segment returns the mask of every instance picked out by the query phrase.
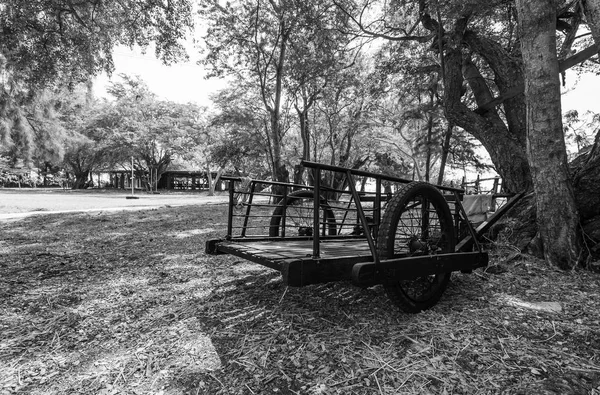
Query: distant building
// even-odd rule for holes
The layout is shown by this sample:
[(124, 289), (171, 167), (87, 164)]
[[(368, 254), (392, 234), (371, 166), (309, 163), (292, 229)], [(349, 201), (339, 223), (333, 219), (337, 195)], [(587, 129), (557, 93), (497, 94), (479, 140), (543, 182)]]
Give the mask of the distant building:
[[(202, 171), (174, 170), (170, 170), (162, 174), (158, 183), (158, 189), (175, 190), (209, 190), (207, 173)], [(112, 171), (108, 172), (110, 176), (109, 185), (114, 188), (121, 189), (131, 189), (131, 171), (121, 170), (123, 171)], [(143, 188), (142, 181), (138, 178), (134, 178), (134, 188), (139, 189)], [(223, 183), (219, 182), (215, 189), (217, 191), (223, 190)], [(217, 176), (215, 171), (212, 175), (213, 179)]]

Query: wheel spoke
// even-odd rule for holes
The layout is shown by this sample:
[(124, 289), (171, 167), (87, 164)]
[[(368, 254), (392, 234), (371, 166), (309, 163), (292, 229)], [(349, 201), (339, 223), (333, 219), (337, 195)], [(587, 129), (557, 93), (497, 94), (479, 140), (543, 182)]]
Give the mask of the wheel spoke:
[[(273, 237), (286, 236), (290, 237), (295, 236), (312, 236), (314, 232), (314, 200), (312, 191), (298, 191), (290, 194), (285, 202), (280, 203), (275, 209), (271, 219), (269, 235)], [(335, 234), (336, 230), (335, 218), (331, 207), (325, 202), (320, 202), (319, 227), (321, 232), (327, 228), (327, 234)], [(283, 228), (285, 224), (285, 234)]]
[[(429, 184), (416, 182), (406, 185), (390, 202), (390, 206), (384, 215), (378, 243), (381, 259), (396, 257), (424, 256), (450, 252), (454, 249), (454, 239), (451, 213), (444, 198), (439, 191)], [(394, 283), (385, 284), (386, 291), (392, 300), (399, 304), (405, 311), (416, 312), (431, 307), (438, 300), (446, 286), (450, 275), (446, 273), (441, 273), (408, 280), (400, 280)]]

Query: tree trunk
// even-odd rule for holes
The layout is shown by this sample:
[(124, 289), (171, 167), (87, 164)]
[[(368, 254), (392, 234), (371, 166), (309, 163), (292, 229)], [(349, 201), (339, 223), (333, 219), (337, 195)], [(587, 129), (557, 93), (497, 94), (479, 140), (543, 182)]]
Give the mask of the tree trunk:
[(83, 171), (81, 172), (77, 172), (73, 175), (75, 175), (75, 180), (72, 189), (84, 189), (87, 187), (87, 183), (89, 176), (89, 171)]
[[(281, 128), (279, 117), (280, 111), (273, 111), (271, 114), (271, 128), (272, 154), (272, 161), (273, 181), (289, 183), (289, 173), (284, 164), (283, 163), (281, 149), (282, 148), (280, 127)], [(277, 185), (273, 185), (273, 191), (277, 202), (282, 199), (285, 193), (285, 186)]]
[(213, 181), (212, 175), (210, 171), (210, 167), (208, 165), (206, 168), (207, 174), (207, 178), (209, 189), (209, 196), (214, 196), (218, 184), (220, 184), (220, 178), (224, 171), (224, 167), (219, 167), (215, 178)]
[[(433, 123), (433, 112), (429, 112), (427, 120), (427, 129), (426, 148), (426, 152), (425, 175), (425, 181), (428, 182), (430, 181), (431, 162), (432, 152), (432, 145)], [(433, 96), (431, 100), (433, 103)]]
[(279, 110), (271, 112), (270, 136), (272, 143), (272, 156), (273, 173), (274, 171), (273, 177), (275, 181), (286, 182), (288, 181), (285, 179), (281, 179), (280, 176), (282, 174), (279, 170), (282, 165), (282, 147), (281, 136), (280, 113)]
[[(513, 131), (506, 126), (495, 109), (479, 114), (471, 110), (466, 104), (461, 101), (463, 85), (463, 72), (467, 73), (475, 71), (463, 62), (463, 54), (459, 43), (457, 47), (449, 50), (445, 58), (446, 76), (444, 95), (445, 114), (449, 121), (462, 128), (480, 141), (489, 154), (496, 170), (504, 180), (507, 191), (512, 192), (521, 192), (531, 188), (531, 175), (524, 146), (520, 142)], [(485, 94), (488, 98), (490, 96), (484, 91), (490, 89), (480, 84), (478, 78), (466, 80), (476, 96)], [(461, 44), (463, 40), (459, 37), (455, 39)]]
[(599, 57), (600, 55), (600, 0), (583, 0), (584, 13), (590, 30), (594, 39), (595, 44), (598, 46)]
[(565, 143), (563, 138), (558, 60), (556, 50), (556, 3), (552, 0), (517, 0), (517, 10), (521, 32), (521, 49), (524, 63), (527, 130), (527, 151), (536, 199), (536, 216), (545, 259), (549, 263), (564, 269), (571, 269), (581, 261), (581, 242), (579, 217), (575, 201), (568, 168)]
[[(301, 110), (296, 106), (296, 110), (299, 117), (300, 129), (300, 134), (302, 142), (302, 160), (310, 161), (310, 133), (309, 124), (308, 111), (310, 107), (306, 105), (307, 99), (304, 100), (305, 104), (303, 110)], [(304, 176), (304, 167), (300, 165), (296, 165), (294, 171), (294, 184), (302, 184)], [(309, 178), (312, 178), (309, 173)]]
[[(271, 148), (272, 175), (274, 181), (283, 182), (289, 182), (289, 173), (283, 164), (282, 151), (281, 120), (281, 106), (283, 90), (283, 80), (285, 69), (287, 42), (290, 33), (282, 16), (281, 16), (279, 29), (280, 33), (279, 53), (275, 65), (275, 85), (272, 94), (272, 105), (269, 105), (267, 98), (270, 89), (265, 85), (266, 78), (261, 77), (261, 88), (263, 100), (270, 117), (270, 126), (269, 135), (272, 146)], [(274, 195), (280, 195), (275, 199), (278, 201), (283, 197), (285, 187), (279, 186), (273, 186)]]
[[(456, 20), (452, 31), (443, 31), (445, 54), (443, 61), (444, 67), (444, 109), (447, 120), (457, 126), (462, 128), (482, 143), (488, 152), (496, 170), (503, 179), (507, 191), (519, 192), (531, 189), (532, 181), (525, 148), (523, 117), (523, 95), (514, 95), (503, 101), (505, 122), (499, 113), (499, 109), (494, 106), (482, 111), (478, 110), (474, 111), (462, 101), (464, 82), (468, 84), (479, 105), (487, 104), (493, 97), (488, 86), (475, 66), (464, 53), (465, 46), (483, 58), (494, 73), (494, 81), (501, 95), (522, 82), (521, 66), (518, 60), (518, 54), (508, 53), (499, 44), (481, 37), (474, 32), (466, 29), (470, 18), (466, 16)], [(441, 23), (435, 22), (427, 12), (427, 3), (421, 0), (422, 23), (424, 28), (440, 36)]]

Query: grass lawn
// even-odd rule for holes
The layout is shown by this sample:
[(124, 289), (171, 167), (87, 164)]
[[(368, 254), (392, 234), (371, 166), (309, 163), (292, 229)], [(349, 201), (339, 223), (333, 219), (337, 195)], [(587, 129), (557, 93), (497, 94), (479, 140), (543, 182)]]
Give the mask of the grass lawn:
[(468, 275), (455, 274), (449, 288), (434, 309), (415, 315), (404, 314), (391, 304), (380, 287), (361, 289), (342, 282), (299, 288), (285, 288), (278, 273), (230, 256), (205, 256), (204, 240), (224, 235), (226, 224), (226, 205), (212, 204), (139, 211), (45, 215), (0, 223), (0, 394), (458, 394), (600, 394), (600, 277), (584, 271), (561, 272), (505, 246), (496, 246), (492, 252), (492, 263), (506, 269), (497, 274), (481, 271)]

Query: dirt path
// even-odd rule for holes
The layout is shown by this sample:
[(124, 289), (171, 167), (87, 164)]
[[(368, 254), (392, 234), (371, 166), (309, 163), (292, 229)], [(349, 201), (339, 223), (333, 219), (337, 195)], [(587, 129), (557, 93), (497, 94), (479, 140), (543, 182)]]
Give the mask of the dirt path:
[(222, 203), (227, 201), (227, 194), (221, 194), (217, 196), (210, 196), (203, 192), (171, 192), (158, 194), (136, 193), (133, 200), (130, 191), (90, 190), (80, 191), (37, 188), (39, 189), (0, 189), (0, 219), (20, 218), (31, 215), (69, 212), (133, 210), (148, 209), (168, 206), (173, 207), (202, 204)]

